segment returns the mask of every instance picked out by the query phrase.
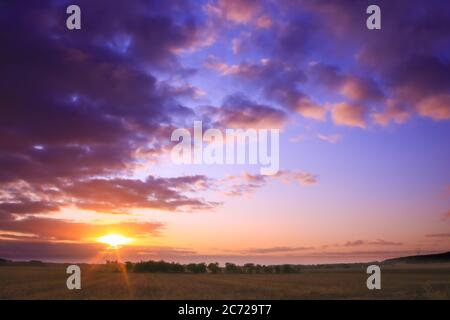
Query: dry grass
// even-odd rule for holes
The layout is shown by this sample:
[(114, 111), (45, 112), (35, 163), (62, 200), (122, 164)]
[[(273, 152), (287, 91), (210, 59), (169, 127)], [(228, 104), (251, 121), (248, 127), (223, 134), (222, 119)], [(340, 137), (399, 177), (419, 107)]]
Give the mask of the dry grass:
[(450, 299), (450, 266), (392, 266), (382, 268), (382, 290), (369, 291), (366, 287), (367, 276), (364, 269), (358, 268), (351, 269), (309, 270), (299, 274), (271, 275), (256, 274), (252, 275), (212, 274), (129, 274), (127, 282), (125, 275), (87, 266), (82, 270), (82, 289), (70, 291), (66, 287), (66, 277), (65, 268), (61, 265), (42, 267), (0, 267), (0, 299), (393, 299)]

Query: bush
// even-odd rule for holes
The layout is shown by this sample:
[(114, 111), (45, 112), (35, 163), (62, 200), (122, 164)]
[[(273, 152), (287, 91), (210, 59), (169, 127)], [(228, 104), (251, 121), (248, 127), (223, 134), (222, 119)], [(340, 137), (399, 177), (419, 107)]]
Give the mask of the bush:
[(192, 264), (188, 264), (186, 267), (187, 270), (193, 273), (206, 273), (207, 270), (206, 265), (205, 263), (201, 263), (195, 264), (197, 263), (190, 263)]
[(143, 261), (136, 263), (132, 266), (132, 270), (135, 272), (158, 272), (175, 273), (179, 273), (184, 272), (184, 268), (181, 264), (177, 263), (170, 263), (160, 260), (162, 261), (153, 261), (149, 260), (151, 261)]
[(125, 263), (125, 267), (127, 272), (132, 272), (133, 270), (133, 263), (129, 261), (126, 261)]
[(225, 271), (228, 273), (239, 273), (240, 271), (240, 269), (236, 264), (232, 263), (226, 263), (225, 266)]
[[(188, 272), (197, 274), (204, 273), (208, 271), (215, 274), (223, 272), (232, 274), (243, 273), (249, 274), (260, 273), (266, 273), (270, 274), (274, 273), (283, 274), (296, 273), (300, 272), (300, 266), (287, 264), (281, 265), (270, 265), (270, 266), (248, 263), (241, 266), (231, 263), (226, 263), (223, 269), (220, 267), (218, 262), (206, 264), (204, 263), (192, 263), (185, 265), (173, 262), (171, 263), (163, 261), (150, 261), (142, 261), (135, 263), (128, 261), (121, 265), (116, 261), (107, 261), (106, 265), (107, 269), (118, 272), (124, 268), (129, 272), (147, 272), (154, 273), (158, 272), (165, 273), (181, 273)], [(3, 262), (1, 259), (0, 264)]]
[(219, 263), (215, 262), (217, 263), (212, 263), (208, 264), (208, 267), (207, 267), (210, 272), (215, 274), (221, 272), (221, 268), (219, 267)]

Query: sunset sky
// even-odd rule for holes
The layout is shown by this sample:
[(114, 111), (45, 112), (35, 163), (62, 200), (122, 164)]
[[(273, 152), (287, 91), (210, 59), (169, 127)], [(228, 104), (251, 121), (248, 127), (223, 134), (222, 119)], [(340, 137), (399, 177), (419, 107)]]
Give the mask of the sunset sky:
[[(315, 263), (371, 260), (422, 253), (450, 250), (450, 2), (445, 0), (413, 1), (228, 0), (192, 1), (173, 0), (155, 1), (136, 0), (28, 1), (1, 1), (0, 6), (0, 258), (76, 262), (102, 262), (118, 252), (123, 260), (203, 261), (273, 263)], [(205, 126), (217, 128), (280, 128), (280, 172), (274, 176), (261, 176), (258, 165), (174, 165), (170, 158), (172, 130), (179, 128), (192, 129), (194, 121), (203, 121)], [(382, 11), (382, 30), (366, 29), (366, 7), (376, 3)], [(76, 3), (81, 9), (81, 30), (66, 29), (66, 7)], [(112, 233), (125, 237), (130, 241), (114, 249), (98, 239)]]

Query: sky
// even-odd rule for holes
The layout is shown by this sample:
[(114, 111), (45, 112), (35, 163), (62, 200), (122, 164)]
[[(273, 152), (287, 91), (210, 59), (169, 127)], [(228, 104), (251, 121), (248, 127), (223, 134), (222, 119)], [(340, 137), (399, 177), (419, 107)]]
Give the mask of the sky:
[[(0, 7), (0, 258), (73, 262), (100, 262), (115, 257), (135, 261), (153, 259), (183, 262), (323, 263), (369, 261), (414, 254), (450, 250), (450, 2), (442, 0), (416, 1), (209, 0), (205, 1), (166, 0), (70, 1), (61, 0), (31, 1), (1, 1)], [(175, 164), (171, 159), (171, 132), (182, 127), (192, 131), (194, 121), (202, 121), (205, 128), (280, 129), (279, 170), (276, 175), (261, 175), (259, 165)], [(66, 8), (73, 3), (81, 8), (81, 30), (68, 30)], [(373, 3), (381, 8), (381, 30), (368, 30), (366, 8)], [(114, 248), (98, 241), (100, 237), (116, 233), (131, 240), (128, 244)]]

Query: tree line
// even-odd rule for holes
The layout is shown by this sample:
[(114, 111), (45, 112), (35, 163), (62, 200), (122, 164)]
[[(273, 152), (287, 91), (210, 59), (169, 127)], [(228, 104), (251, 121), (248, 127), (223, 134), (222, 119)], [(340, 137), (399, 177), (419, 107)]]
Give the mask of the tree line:
[[(196, 263), (182, 264), (173, 262), (157, 261), (150, 260), (148, 261), (142, 261), (133, 263), (129, 261), (125, 262), (124, 266), (128, 272), (134, 272), (138, 273), (143, 272), (178, 273), (211, 273), (215, 274), (219, 273), (240, 274), (277, 274), (300, 273), (300, 266), (288, 264), (276, 265), (264, 265), (249, 263), (242, 265), (227, 262), (224, 266), (220, 266), (217, 262), (208, 264), (204, 263)], [(120, 271), (120, 263), (116, 261), (107, 261), (107, 264), (113, 265), (117, 265), (116, 271)]]

